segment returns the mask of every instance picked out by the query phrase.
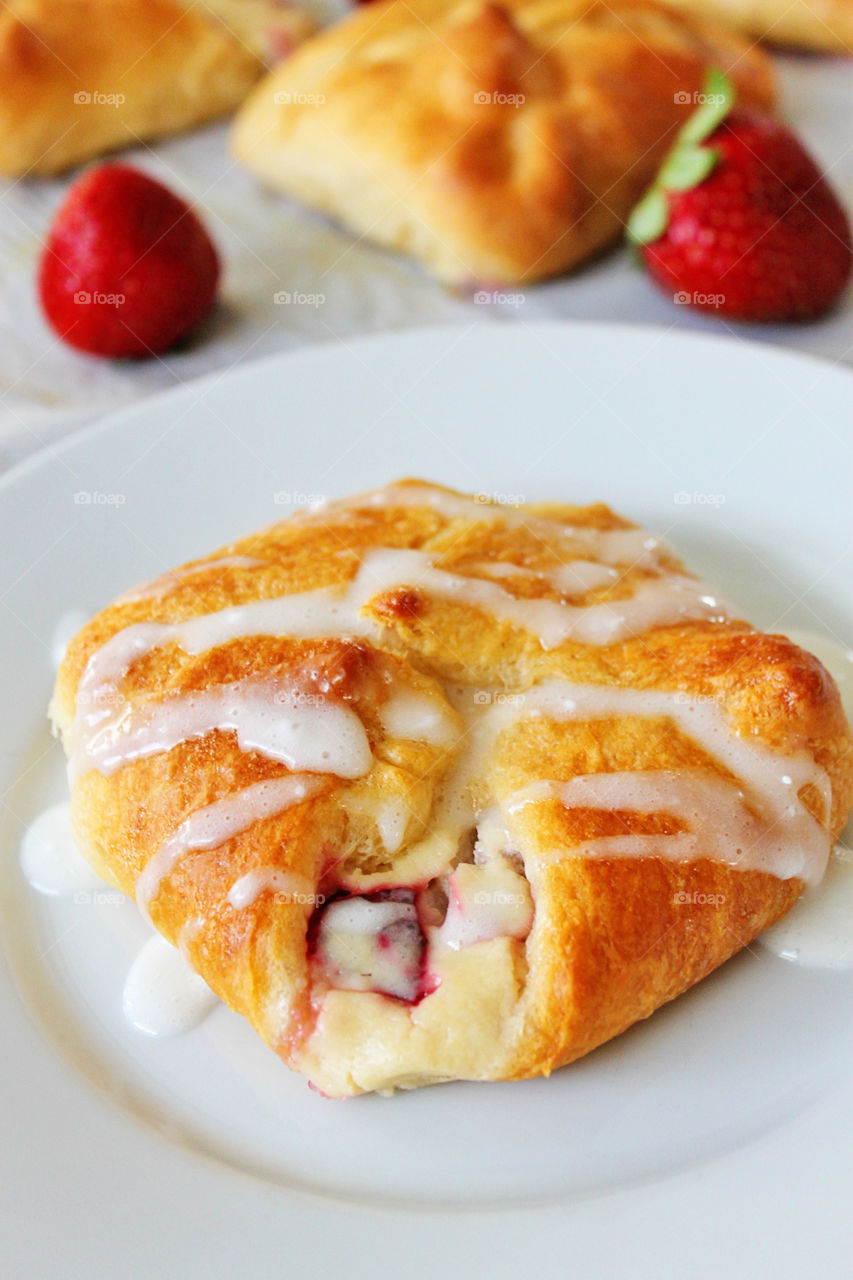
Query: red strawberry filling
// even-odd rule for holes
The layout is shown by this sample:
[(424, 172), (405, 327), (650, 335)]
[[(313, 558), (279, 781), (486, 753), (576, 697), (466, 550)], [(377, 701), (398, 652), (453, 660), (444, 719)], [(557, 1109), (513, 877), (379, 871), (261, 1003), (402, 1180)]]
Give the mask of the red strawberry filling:
[(317, 909), (309, 927), (309, 956), (320, 984), (335, 989), (376, 992), (414, 1005), (437, 988), (440, 980), (431, 966), (437, 957), (500, 937), (526, 939), (533, 923), (533, 905), (527, 881), (506, 855), (496, 855), (483, 864), (461, 863), (448, 875), (422, 886), (390, 888), (367, 894), (339, 894)]
[(337, 897), (319, 909), (313, 928), (314, 961), (328, 985), (340, 989), (378, 992), (411, 1003), (417, 1002), (436, 987), (435, 981), (430, 981), (426, 964), (427, 944), (418, 913), (416, 889), (406, 888), (380, 891), (370, 895)]

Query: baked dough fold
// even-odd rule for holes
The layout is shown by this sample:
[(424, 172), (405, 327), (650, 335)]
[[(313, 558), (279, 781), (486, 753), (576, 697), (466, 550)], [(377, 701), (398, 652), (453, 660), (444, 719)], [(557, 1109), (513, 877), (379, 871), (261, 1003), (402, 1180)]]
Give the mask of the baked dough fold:
[(180, 0), (8, 0), (0, 9), (0, 175), (53, 175), (102, 153), (188, 129), (234, 110), (270, 64), (303, 39), (313, 27), (306, 14), (271, 0), (209, 0), (194, 4)]
[(378, 0), (317, 36), (256, 87), (236, 119), (232, 143), (234, 155), (271, 186), (335, 217), (357, 235), (415, 256), (444, 282), (487, 287), (546, 278), (570, 268), (620, 237), (629, 213), (653, 177), (677, 130), (701, 93), (709, 65), (730, 73), (743, 102), (769, 108), (775, 95), (768, 57), (728, 30), (642, 0), (507, 0), (500, 4), (479, 0)]
[(71, 758), (73, 822), (80, 848), (101, 876), (136, 897), (155, 925), (288, 1064), (334, 1097), (454, 1079), (516, 1079), (547, 1073), (586, 1053), (692, 986), (780, 917), (821, 870), (853, 804), (853, 743), (834, 682), (818, 661), (782, 636), (761, 634), (687, 573), (666, 546), (599, 505), (511, 508), (412, 480), (294, 517), (122, 596), (75, 636), (60, 668), (51, 712)]

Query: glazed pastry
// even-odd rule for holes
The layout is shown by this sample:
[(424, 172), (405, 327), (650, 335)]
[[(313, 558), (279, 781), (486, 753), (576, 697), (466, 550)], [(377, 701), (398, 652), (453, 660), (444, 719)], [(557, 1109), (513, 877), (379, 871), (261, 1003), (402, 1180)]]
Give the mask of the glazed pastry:
[(189, 128), (235, 109), (266, 67), (290, 51), (312, 28), (306, 15), (289, 5), (270, 0), (208, 0), (202, 5), (184, 0), (9, 0), (0, 7), (0, 173), (10, 176), (54, 174), (100, 153)]
[(780, 0), (664, 0), (672, 7), (724, 23), (743, 34), (776, 44), (821, 51), (850, 54), (853, 50), (853, 0)]
[(817, 660), (781, 636), (760, 634), (683, 567), (663, 543), (600, 506), (508, 507), (409, 481), (297, 516), (121, 597), (76, 635), (61, 665), (52, 710), (70, 759), (73, 822), (81, 850), (99, 874), (127, 893), (228, 1004), (245, 1016), (282, 1059), (329, 1096), (458, 1079), (505, 1080), (546, 1074), (593, 1049), (690, 987), (784, 914), (807, 884), (818, 882), (853, 801), (853, 742), (834, 683)]
[(501, 6), (479, 0), (413, 0), (404, 4), (378, 0), (313, 39), (255, 89), (234, 123), (233, 154), (273, 187), (337, 218), (355, 233), (419, 258), (443, 282), (489, 286), (544, 278), (565, 270), (622, 236), (628, 214), (652, 179), (713, 64), (730, 73), (744, 102), (769, 107), (774, 97), (769, 58), (732, 33), (640, 0), (509, 0)]

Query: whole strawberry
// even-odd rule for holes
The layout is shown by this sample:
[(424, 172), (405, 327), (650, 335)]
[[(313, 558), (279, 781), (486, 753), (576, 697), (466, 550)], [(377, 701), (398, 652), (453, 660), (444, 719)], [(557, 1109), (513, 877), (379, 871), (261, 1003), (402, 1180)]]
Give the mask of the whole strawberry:
[(53, 220), (39, 265), (38, 288), (43, 311), (56, 333), (72, 346), (93, 354), (121, 357), (141, 357), (165, 351), (190, 332), (208, 312), (215, 297), (220, 268), (216, 251), (203, 225), (185, 202), (145, 174), (123, 164), (107, 164), (85, 172), (72, 186)]
[(654, 185), (634, 211), (628, 225), (628, 237), (638, 248), (652, 277), (674, 300), (737, 319), (755, 321), (807, 320), (827, 312), (839, 298), (851, 274), (851, 234), (848, 218), (835, 193), (793, 133), (770, 117), (732, 109), (732, 88), (724, 76), (712, 72), (703, 104), (685, 124)]

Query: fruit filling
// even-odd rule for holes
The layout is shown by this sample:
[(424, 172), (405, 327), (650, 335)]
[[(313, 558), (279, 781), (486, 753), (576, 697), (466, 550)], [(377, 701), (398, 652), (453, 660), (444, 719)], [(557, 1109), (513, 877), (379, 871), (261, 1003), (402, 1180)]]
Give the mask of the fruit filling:
[(366, 896), (336, 898), (321, 910), (317, 932), (315, 958), (330, 986), (349, 990), (376, 991), (413, 1003), (425, 993), (423, 979), (426, 939), (419, 923), (414, 889), (393, 889)]
[(449, 873), (419, 887), (390, 888), (363, 895), (336, 896), (318, 910), (309, 932), (315, 975), (330, 988), (379, 993), (414, 1004), (439, 986), (432, 965), (442, 956), (501, 936), (524, 940), (532, 928), (534, 908), (527, 880), (508, 855), (498, 853), (482, 865), (462, 861)]
[(463, 863), (457, 866), (447, 880), (448, 902), (447, 913), (438, 934), (439, 941), (454, 950), (502, 936), (524, 939), (529, 933), (533, 919), (533, 904), (526, 878), (516, 870), (507, 855), (498, 855), (482, 866)]

